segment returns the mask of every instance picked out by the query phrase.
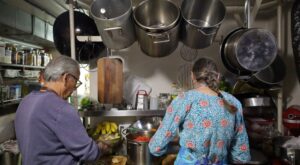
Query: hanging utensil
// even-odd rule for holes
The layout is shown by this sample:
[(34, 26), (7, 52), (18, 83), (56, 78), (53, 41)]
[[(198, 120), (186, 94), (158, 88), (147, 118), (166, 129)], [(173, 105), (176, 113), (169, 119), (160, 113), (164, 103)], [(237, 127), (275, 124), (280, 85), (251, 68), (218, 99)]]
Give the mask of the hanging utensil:
[(191, 62), (195, 60), (196, 59), (198, 54), (198, 50), (197, 49), (193, 49), (188, 47), (183, 44), (182, 45), (180, 51), (180, 55), (182, 58), (184, 60), (188, 62)]
[(192, 68), (192, 64), (191, 64), (187, 63), (189, 64), (184, 64), (179, 67), (178, 71), (177, 80), (179, 88), (184, 89), (182, 90), (187, 90), (192, 89), (193, 85), (192, 84), (191, 74)]

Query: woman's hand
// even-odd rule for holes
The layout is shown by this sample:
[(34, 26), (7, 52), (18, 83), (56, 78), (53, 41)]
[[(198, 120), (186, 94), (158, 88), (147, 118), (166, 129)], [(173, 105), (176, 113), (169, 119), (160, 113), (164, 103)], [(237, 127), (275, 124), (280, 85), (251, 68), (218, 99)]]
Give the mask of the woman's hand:
[(103, 155), (109, 154), (112, 153), (112, 148), (109, 144), (105, 144), (107, 143), (101, 141), (97, 141), (98, 146), (100, 150), (100, 154)]

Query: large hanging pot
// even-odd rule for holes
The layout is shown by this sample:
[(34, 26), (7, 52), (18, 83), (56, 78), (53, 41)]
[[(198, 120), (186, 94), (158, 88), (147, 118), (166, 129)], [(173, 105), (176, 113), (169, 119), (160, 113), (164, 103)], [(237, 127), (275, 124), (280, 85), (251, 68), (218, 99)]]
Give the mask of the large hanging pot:
[(269, 88), (276, 86), (279, 86), (280, 84), (284, 79), (286, 72), (285, 64), (279, 55), (277, 55), (277, 56), (272, 64), (266, 68), (252, 75), (250, 79), (248, 81), (249, 84), (254, 87), (266, 89)]
[(236, 30), (226, 37), (226, 40), (223, 41), (223, 45), (221, 49), (221, 53), (223, 60), (223, 62), (226, 61), (227, 65), (231, 66), (231, 68), (235, 68), (232, 70), (236, 70), (240, 73), (247, 73), (256, 72), (262, 70), (266, 68), (273, 62), (276, 57), (277, 53), (277, 47), (275, 38), (272, 33), (266, 30), (254, 28), (248, 29), (241, 28), (241, 29)]
[(250, 75), (251, 73), (250, 71), (244, 70), (240, 70), (232, 65), (226, 57), (225, 54), (225, 46), (229, 37), (237, 31), (244, 29), (245, 28), (236, 28), (238, 29), (234, 29), (234, 30), (227, 34), (222, 43), (220, 49), (220, 53), (223, 64), (228, 71), (235, 74), (240, 75)]
[(91, 13), (93, 17), (97, 26), (99, 32), (105, 45), (109, 48), (114, 49), (120, 49), (127, 48), (135, 42), (136, 38), (135, 34), (134, 27), (131, 15), (132, 11), (131, 0), (121, 0), (123, 1), (115, 0), (96, 0), (92, 2), (90, 9)]
[[(58, 16), (55, 20), (53, 27), (53, 31), (54, 43), (57, 50), (63, 55), (71, 56), (70, 43), (70, 36), (69, 15), (69, 11), (66, 11)], [(76, 60), (81, 63), (85, 63), (89, 62), (93, 59), (99, 58), (102, 51), (106, 49), (102, 42), (81, 42), (75, 37), (75, 46)], [(93, 19), (83, 13), (74, 10), (74, 20), (75, 36), (95, 36), (99, 36), (99, 33)]]
[(179, 39), (179, 29), (180, 11), (178, 7), (173, 3), (169, 1), (165, 0), (149, 0), (141, 3), (137, 6), (133, 12), (133, 16), (135, 23), (137, 37), (142, 51), (147, 55), (154, 57), (163, 57), (168, 55), (174, 51), (177, 47)]
[(181, 26), (181, 39), (184, 44), (194, 49), (198, 49), (205, 48), (211, 45), (214, 38), (221, 24), (225, 17), (226, 11), (225, 6), (221, 0), (183, 0), (181, 7), (181, 12), (183, 20)]

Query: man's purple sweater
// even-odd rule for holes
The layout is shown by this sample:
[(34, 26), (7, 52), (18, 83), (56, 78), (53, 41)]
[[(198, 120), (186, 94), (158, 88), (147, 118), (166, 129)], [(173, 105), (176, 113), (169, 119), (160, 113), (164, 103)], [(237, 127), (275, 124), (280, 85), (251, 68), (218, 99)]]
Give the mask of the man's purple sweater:
[(88, 136), (77, 112), (69, 103), (59, 97), (54, 93), (49, 91), (43, 92), (35, 91), (26, 96), (22, 101), (19, 106), (16, 113), (15, 126), (16, 134), (19, 147), (21, 152), (23, 165), (35, 165), (39, 164), (48, 165), (72, 165), (78, 163), (76, 162), (94, 160), (98, 157), (100, 152), (96, 143)]

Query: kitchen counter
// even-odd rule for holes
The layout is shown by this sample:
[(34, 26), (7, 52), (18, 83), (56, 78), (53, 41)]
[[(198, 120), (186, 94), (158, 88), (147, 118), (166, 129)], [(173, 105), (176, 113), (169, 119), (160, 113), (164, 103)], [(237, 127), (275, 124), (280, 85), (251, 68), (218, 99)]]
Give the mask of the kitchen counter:
[(104, 117), (138, 117), (142, 116), (147, 117), (160, 116), (164, 116), (166, 111), (164, 110), (90, 110), (86, 111), (79, 111), (80, 116), (83, 117), (95, 117), (99, 116)]

